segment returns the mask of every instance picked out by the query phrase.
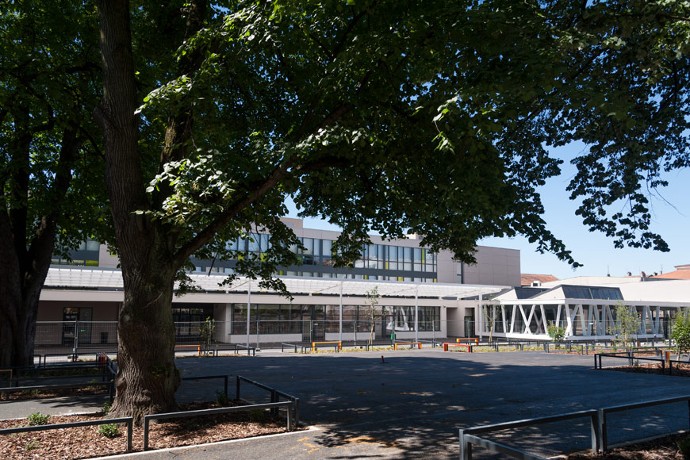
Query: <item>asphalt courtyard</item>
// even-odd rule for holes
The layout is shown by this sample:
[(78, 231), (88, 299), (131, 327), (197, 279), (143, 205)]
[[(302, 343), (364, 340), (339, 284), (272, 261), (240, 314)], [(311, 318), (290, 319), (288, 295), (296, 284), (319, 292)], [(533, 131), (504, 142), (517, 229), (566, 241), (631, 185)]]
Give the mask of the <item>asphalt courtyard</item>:
[[(446, 352), (436, 349), (389, 352), (355, 352), (309, 355), (263, 352), (255, 358), (237, 357), (206, 359), (179, 359), (178, 364), (184, 376), (224, 374), (241, 375), (277, 388), (300, 398), (302, 422), (319, 427), (307, 436), (295, 434), (292, 441), (279, 438), (278, 444), (247, 451), (242, 443), (225, 446), (221, 458), (410, 458), (458, 458), (458, 428), (530, 418), (655, 399), (690, 394), (690, 380), (680, 377), (593, 370), (593, 356), (547, 354), (539, 352), (468, 353)], [(688, 428), (688, 405), (679, 404), (626, 412), (609, 420), (611, 442), (652, 435), (670, 428)], [(562, 449), (588, 449), (590, 438), (588, 420), (547, 425), (539, 429), (523, 429), (509, 434), (512, 441), (544, 454), (556, 454)], [(211, 388), (204, 388), (200, 382), (186, 382), (181, 390), (187, 399), (207, 398)]]
[[(291, 459), (335, 459), (356, 458), (387, 459), (458, 458), (458, 428), (469, 427), (690, 394), (690, 378), (593, 370), (593, 356), (548, 354), (537, 352), (465, 353), (425, 349), (405, 351), (324, 353), (309, 355), (263, 351), (255, 357), (185, 358), (176, 361), (184, 377), (219, 375), (241, 375), (279, 389), (300, 398), (300, 420), (316, 429), (283, 435), (188, 448), (120, 456), (124, 458)], [(610, 442), (650, 436), (668, 429), (688, 428), (688, 405), (678, 404), (627, 412), (609, 419)], [(590, 436), (588, 420), (546, 425), (538, 429), (523, 429), (508, 434), (511, 444), (530, 448), (537, 453), (553, 455), (562, 450), (588, 449)], [(178, 393), (180, 401), (215, 399), (216, 392), (222, 390), (221, 380), (184, 381)], [(476, 449), (475, 458), (490, 458)], [(247, 387), (243, 387), (242, 395), (252, 397)], [(229, 391), (234, 392), (234, 380)]]

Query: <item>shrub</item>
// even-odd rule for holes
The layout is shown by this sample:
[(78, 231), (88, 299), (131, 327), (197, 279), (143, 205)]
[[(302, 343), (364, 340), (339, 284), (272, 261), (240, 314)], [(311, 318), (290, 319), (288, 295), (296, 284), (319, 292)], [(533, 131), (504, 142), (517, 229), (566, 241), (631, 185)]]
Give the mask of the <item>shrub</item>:
[(687, 436), (687, 437), (680, 439), (677, 443), (678, 448), (682, 454), (684, 459), (690, 459), (690, 436)]
[(255, 409), (248, 412), (248, 417), (251, 422), (260, 423), (265, 423), (271, 420), (270, 412), (266, 410), (259, 409)]
[(216, 401), (219, 406), (225, 407), (230, 405), (230, 401), (228, 397), (224, 392), (218, 391), (216, 393)]
[(674, 341), (679, 361), (681, 354), (690, 351), (690, 314), (687, 310), (678, 313), (673, 323), (671, 335), (671, 339)]
[(33, 426), (44, 425), (48, 423), (49, 417), (48, 415), (42, 414), (39, 411), (28, 416), (28, 418), (29, 426)]
[(111, 403), (109, 402), (105, 402), (102, 409), (104, 415), (108, 415), (111, 409)]
[(556, 342), (560, 342), (564, 340), (565, 336), (565, 329), (562, 327), (557, 325), (552, 322), (547, 325), (547, 332), (551, 339)]
[(119, 428), (117, 424), (112, 423), (110, 424), (104, 424), (99, 426), (99, 434), (111, 439), (116, 437), (120, 435)]
[(40, 442), (34, 439), (29, 441), (28, 441), (25, 446), (25, 450), (28, 451), (35, 450), (41, 447)]

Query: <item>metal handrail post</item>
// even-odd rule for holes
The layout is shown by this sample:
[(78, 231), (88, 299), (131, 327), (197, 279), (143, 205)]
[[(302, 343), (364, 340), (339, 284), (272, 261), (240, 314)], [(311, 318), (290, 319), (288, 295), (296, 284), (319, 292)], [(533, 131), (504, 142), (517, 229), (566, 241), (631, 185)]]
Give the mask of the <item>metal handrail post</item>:
[(592, 414), (591, 419), (592, 451), (595, 455), (598, 452), (602, 451), (603, 439), (606, 432), (604, 413), (602, 409), (599, 409), (596, 413)]
[(464, 429), (459, 429), (460, 456), (460, 460), (472, 460), (472, 452), (471, 443), (466, 442), (464, 434)]

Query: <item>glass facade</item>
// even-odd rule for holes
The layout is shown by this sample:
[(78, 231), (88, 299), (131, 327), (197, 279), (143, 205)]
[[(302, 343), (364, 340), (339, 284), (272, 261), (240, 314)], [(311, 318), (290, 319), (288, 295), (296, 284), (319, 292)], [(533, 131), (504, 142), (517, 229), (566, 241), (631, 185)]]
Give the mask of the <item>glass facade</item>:
[[(308, 341), (320, 333), (337, 333), (340, 329), (340, 306), (334, 305), (252, 304), (249, 319), (249, 333), (262, 335), (273, 334), (303, 334)], [(387, 337), (391, 331), (414, 331), (415, 319), (415, 306), (376, 306), (372, 312), (370, 305), (343, 305), (342, 327), (344, 332), (370, 333), (373, 322), (376, 337)], [(441, 322), (439, 306), (419, 306), (417, 310), (419, 331), (440, 331)], [(247, 304), (232, 304), (232, 324), (230, 330), (233, 335), (247, 334)]]
[[(362, 257), (354, 263), (354, 267), (334, 267), (333, 258), (333, 240), (316, 238), (302, 237), (299, 239), (303, 247), (294, 245), (292, 250), (300, 256), (301, 264), (289, 267), (283, 267), (278, 271), (277, 275), (370, 280), (386, 280), (406, 282), (437, 282), (437, 255), (425, 248), (400, 246), (391, 244), (369, 244), (362, 247)], [(246, 238), (239, 238), (228, 243), (228, 249), (241, 252), (251, 252), (259, 254), (266, 251), (270, 246), (270, 235), (258, 233)], [(216, 261), (212, 271), (222, 273), (232, 273), (233, 261), (222, 263)], [(198, 272), (208, 271), (210, 265), (208, 261), (194, 260)]]

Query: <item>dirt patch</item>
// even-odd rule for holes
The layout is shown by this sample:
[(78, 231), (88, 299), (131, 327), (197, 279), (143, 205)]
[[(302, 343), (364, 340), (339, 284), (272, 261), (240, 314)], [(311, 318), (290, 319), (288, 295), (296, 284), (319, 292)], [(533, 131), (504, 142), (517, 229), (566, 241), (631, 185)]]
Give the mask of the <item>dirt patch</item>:
[(690, 436), (687, 434), (678, 434), (661, 438), (654, 440), (614, 449), (604, 454), (580, 453), (571, 454), (566, 457), (561, 457), (569, 460), (674, 460), (682, 460), (685, 458), (678, 448), (677, 442)]
[[(119, 424), (117, 436), (110, 438), (105, 436), (99, 426), (90, 426), (5, 435), (0, 435), (0, 451), (3, 459), (81, 459), (127, 453), (127, 425)], [(272, 419), (269, 413), (262, 411), (248, 412), (189, 418), (171, 422), (152, 423), (149, 430), (149, 449), (159, 449), (202, 444), (226, 440), (252, 437), (285, 432), (286, 426), (283, 420)], [(105, 419), (103, 414), (72, 416), (50, 416), (48, 423), (53, 424)], [(143, 451), (143, 427), (134, 427), (133, 436), (133, 452)], [(19, 420), (0, 420), (0, 429), (24, 426), (29, 425), (26, 419)]]

